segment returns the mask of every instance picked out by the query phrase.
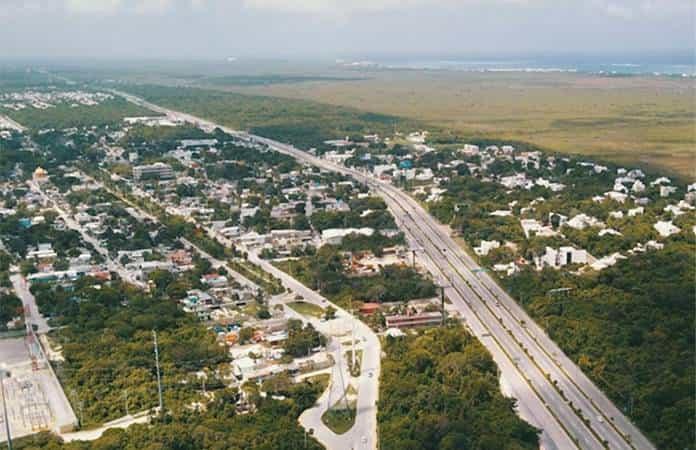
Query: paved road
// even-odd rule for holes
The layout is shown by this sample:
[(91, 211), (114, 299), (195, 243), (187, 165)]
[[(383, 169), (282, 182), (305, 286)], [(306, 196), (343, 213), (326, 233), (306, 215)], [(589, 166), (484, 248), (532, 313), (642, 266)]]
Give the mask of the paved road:
[(133, 415), (125, 416), (107, 423), (97, 428), (75, 432), (65, 433), (60, 433), (59, 435), (64, 442), (83, 441), (92, 441), (100, 438), (107, 429), (118, 428), (124, 429), (134, 424), (141, 424), (148, 423), (150, 419), (150, 411), (146, 411)]
[(37, 326), (36, 333), (41, 334), (49, 333), (50, 328), (44, 316), (40, 314), (34, 295), (30, 292), (28, 284), (23, 276), (17, 274), (10, 277), (16, 295), (21, 299), (26, 315), (26, 311), (30, 311), (31, 320), (32, 324)]
[[(260, 266), (263, 270), (282, 280), (283, 285), (302, 297), (306, 301), (320, 306), (324, 308), (331, 304), (337, 311), (336, 316), (345, 320), (355, 327), (355, 338), (362, 342), (361, 374), (359, 378), (355, 426), (348, 432), (340, 436), (341, 440), (345, 445), (337, 448), (343, 448), (347, 445), (354, 449), (378, 449), (377, 422), (377, 402), (379, 394), (379, 385), (381, 350), (381, 344), (377, 335), (364, 323), (356, 319), (347, 311), (332, 303), (315, 291), (307, 287), (292, 277), (261, 258), (253, 252), (249, 252), (249, 261)], [(325, 325), (317, 324), (318, 329), (322, 330)], [(327, 446), (327, 448), (333, 449), (335, 447)]]
[[(259, 257), (256, 253), (248, 251), (249, 261), (259, 266), (265, 271), (281, 279), (284, 286), (303, 297), (306, 301), (325, 307), (331, 304), (336, 308), (338, 318), (354, 321), (356, 338), (363, 341), (363, 354), (361, 362), (362, 372), (359, 380), (356, 421), (354, 427), (343, 435), (336, 435), (321, 422), (322, 413), (330, 406), (327, 402), (335, 402), (343, 393), (338, 394), (343, 384), (336, 382), (329, 388), (318, 402), (326, 402), (323, 407), (313, 408), (303, 415), (301, 422), (306, 430), (313, 429), (317, 438), (329, 449), (377, 449), (376, 403), (378, 396), (378, 389), (381, 347), (378, 337), (369, 327), (357, 320), (345, 310), (331, 303), (319, 294), (306, 287), (284, 272)], [(227, 263), (215, 258), (184, 238), (180, 238), (183, 244), (194, 249), (211, 262), (214, 267), (224, 266), (233, 278), (245, 285), (258, 289), (258, 285), (232, 269)], [(129, 205), (139, 213), (157, 223), (158, 219), (147, 212), (118, 193), (97, 182), (105, 189)], [(348, 379), (347, 366), (338, 363), (333, 370), (332, 379), (337, 380), (341, 377)], [(329, 350), (335, 352), (334, 358), (338, 361), (342, 361), (341, 344), (332, 339)], [(321, 322), (312, 320), (314, 326), (322, 332), (329, 332)], [(208, 230), (211, 237), (221, 240), (219, 236)]]
[[(544, 446), (563, 449), (570, 448), (654, 449), (653, 445), (579, 369), (508, 294), (503, 291), (487, 274), (475, 274), (472, 270), (478, 265), (452, 239), (447, 228), (437, 223), (412, 197), (389, 184), (377, 180), (367, 174), (322, 160), (292, 146), (220, 126), (222, 130), (243, 139), (266, 145), (277, 151), (326, 170), (343, 173), (369, 185), (382, 196), (399, 218), (402, 230), (423, 249), (432, 273), (449, 286), (446, 291), (474, 333), (491, 352), (518, 401), (521, 414), (544, 431), (542, 438)], [(213, 128), (219, 125), (209, 121), (160, 107), (128, 94), (112, 91), (135, 103), (206, 128)]]
[(91, 235), (78, 223), (72, 217), (72, 215), (65, 211), (56, 201), (46, 194), (39, 184), (29, 180), (28, 183), (33, 191), (39, 193), (44, 200), (53, 208), (64, 221), (67, 227), (78, 232), (84, 241), (90, 243), (99, 254), (104, 258), (107, 267), (109, 271), (117, 273), (125, 281), (143, 289), (147, 289), (147, 284), (134, 278), (132, 273), (128, 271), (120, 264), (111, 258), (107, 249), (105, 249), (97, 239)]
[[(226, 262), (218, 259), (201, 249), (201, 248), (185, 238), (182, 237), (178, 239), (186, 247), (194, 250), (210, 262), (213, 268), (223, 267), (228, 271), (229, 275), (241, 284), (256, 290), (261, 289), (258, 285), (243, 275), (236, 271)], [(93, 182), (128, 205), (127, 212), (138, 221), (141, 221), (146, 218), (154, 223), (160, 223), (159, 218), (151, 214), (138, 205), (134, 203), (119, 192), (108, 187), (101, 182), (87, 175), (87, 179)]]
[[(305, 323), (310, 323), (329, 338), (325, 351), (332, 355), (335, 363), (329, 370), (330, 379), (328, 387), (317, 400), (316, 405), (304, 411), (299, 418), (299, 422), (306, 431), (311, 433), (325, 448), (333, 450), (351, 450), (353, 442), (351, 435), (354, 431), (350, 430), (347, 434), (338, 435), (325, 425), (321, 419), (325, 412), (344, 398), (350, 377), (347, 365), (344, 358), (344, 350), (339, 339), (333, 335), (332, 323), (344, 320), (337, 318), (328, 322), (323, 322), (316, 318), (300, 314), (290, 307), (284, 306), (286, 312), (289, 316), (301, 320)], [(270, 307), (280, 304), (285, 304), (286, 294), (282, 294), (271, 298)]]
[(25, 132), (26, 128), (14, 120), (9, 117), (5, 115), (0, 115), (0, 129), (13, 129), (19, 132)]

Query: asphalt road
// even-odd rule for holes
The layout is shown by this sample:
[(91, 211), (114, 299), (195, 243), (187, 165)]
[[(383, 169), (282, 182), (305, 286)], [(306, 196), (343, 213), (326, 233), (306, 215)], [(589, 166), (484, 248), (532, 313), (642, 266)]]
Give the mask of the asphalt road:
[(22, 302), (24, 309), (30, 312), (31, 320), (32, 324), (36, 326), (36, 334), (44, 334), (50, 332), (50, 327), (48, 324), (46, 319), (40, 313), (34, 296), (29, 290), (29, 286), (25, 278), (18, 274), (10, 276), (10, 278), (15, 292)]
[[(349, 175), (368, 184), (385, 200), (397, 217), (403, 230), (412, 241), (423, 249), (433, 275), (447, 285), (446, 293), (466, 319), (469, 327), (492, 354), (518, 402), (520, 413), (533, 424), (543, 429), (542, 443), (546, 448), (631, 449), (655, 449), (640, 431), (582, 372), (523, 310), (486, 274), (477, 274), (473, 272), (477, 265), (451, 237), (447, 228), (437, 223), (412, 197), (389, 184), (380, 181), (367, 174), (322, 160), (289, 145), (219, 126), (222, 130), (240, 138), (264, 144), (275, 150), (324, 169)], [(158, 112), (207, 128), (218, 126), (213, 122), (160, 107), (128, 94), (112, 91), (130, 101)]]
[(46, 194), (39, 184), (30, 180), (29, 184), (32, 190), (39, 193), (42, 197), (58, 214), (64, 221), (67, 227), (78, 232), (84, 241), (90, 243), (97, 252), (104, 258), (107, 267), (109, 271), (117, 273), (125, 281), (142, 289), (147, 289), (147, 284), (134, 278), (130, 272), (125, 269), (122, 265), (113, 260), (109, 254), (108, 250), (104, 248), (98, 240), (87, 232), (82, 226), (73, 219), (71, 215), (62, 208), (56, 201)]
[[(259, 257), (254, 252), (249, 252), (249, 260), (281, 280), (282, 284), (293, 292), (303, 297), (304, 301), (315, 304), (324, 308), (331, 304), (337, 310), (336, 317), (350, 322), (355, 328), (355, 338), (361, 342), (362, 355), (361, 364), (361, 373), (359, 377), (355, 424), (351, 430), (340, 436), (340, 447), (326, 446), (331, 449), (378, 449), (377, 418), (377, 402), (379, 394), (379, 385), (381, 350), (381, 344), (377, 335), (363, 322), (354, 318), (348, 311), (332, 303), (315, 291), (307, 287), (286, 273)], [(325, 331), (322, 324), (315, 324), (320, 331)]]

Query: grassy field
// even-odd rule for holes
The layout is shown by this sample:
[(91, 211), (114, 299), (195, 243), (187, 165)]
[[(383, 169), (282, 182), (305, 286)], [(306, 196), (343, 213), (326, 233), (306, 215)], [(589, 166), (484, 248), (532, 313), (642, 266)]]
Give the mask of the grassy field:
[(319, 318), (324, 317), (325, 310), (319, 306), (309, 303), (301, 301), (297, 301), (286, 304), (291, 308), (300, 314), (314, 317)]
[(331, 408), (324, 413), (322, 417), (322, 422), (335, 433), (340, 435), (345, 433), (353, 427), (355, 420), (356, 412), (354, 403), (350, 408), (344, 409)]
[(359, 74), (364, 78), (356, 80), (324, 81), (241, 86), (216, 82), (214, 88), (249, 94), (312, 100), (322, 103), (422, 121), (447, 128), (465, 137), (489, 137), (531, 142), (549, 149), (610, 159), (622, 163), (656, 167), (689, 178), (696, 174), (696, 131), (694, 123), (696, 88), (691, 80), (651, 77), (604, 77), (576, 74), (474, 73), (435, 71), (377, 71)]

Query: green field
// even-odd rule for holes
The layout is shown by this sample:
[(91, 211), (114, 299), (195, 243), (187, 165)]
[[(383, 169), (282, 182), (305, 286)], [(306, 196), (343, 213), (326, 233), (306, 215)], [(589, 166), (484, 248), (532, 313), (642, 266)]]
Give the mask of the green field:
[[(363, 78), (359, 80), (335, 82), (330, 81), (247, 86), (215, 84), (207, 86), (248, 94), (301, 99), (426, 122), (431, 126), (442, 127), (465, 137), (488, 137), (530, 142), (548, 149), (609, 159), (621, 163), (655, 167), (691, 178), (696, 172), (695, 87), (691, 80), (654, 77), (606, 77), (576, 74), (475, 73), (440, 71), (375, 71), (359, 73)], [(198, 84), (205, 85), (205, 80), (198, 80)]]
[(319, 306), (309, 303), (302, 301), (297, 301), (286, 304), (291, 308), (300, 314), (315, 317), (320, 318), (324, 316), (325, 310)]

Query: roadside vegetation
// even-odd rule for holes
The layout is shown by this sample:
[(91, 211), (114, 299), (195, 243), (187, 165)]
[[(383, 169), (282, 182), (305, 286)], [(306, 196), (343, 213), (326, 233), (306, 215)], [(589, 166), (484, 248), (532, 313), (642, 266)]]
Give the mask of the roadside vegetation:
[[(696, 398), (693, 387), (696, 383), (696, 367), (694, 363), (694, 318), (696, 314), (693, 279), (696, 265), (696, 244), (685, 240), (666, 244), (665, 249), (625, 260), (593, 277), (585, 277), (545, 269), (540, 275), (527, 270), (503, 283), (514, 297), (520, 299), (524, 307), (564, 351), (646, 434), (661, 449), (692, 449)], [(547, 292), (560, 286), (572, 289), (566, 295), (552, 296)]]
[(383, 359), (378, 408), (378, 420), (380, 432), (381, 448), (385, 450), (449, 450), (472, 449), (501, 450), (538, 448), (538, 431), (517, 417), (513, 408), (515, 401), (500, 394), (495, 363), (482, 345), (458, 324), (453, 324), (448, 327), (421, 331), (417, 334), (399, 338), (386, 338), (383, 349), (387, 356)]
[(399, 130), (407, 131), (410, 122), (395, 116), (371, 113), (343, 107), (337, 107), (304, 100), (290, 100), (261, 96), (252, 96), (206, 89), (156, 86), (152, 85), (130, 85), (121, 88), (135, 95), (140, 96), (156, 104), (208, 118), (236, 128), (249, 130), (253, 133), (293, 144), (303, 148), (324, 147), (323, 142), (330, 139), (340, 139), (350, 135), (375, 133), (390, 134)]

